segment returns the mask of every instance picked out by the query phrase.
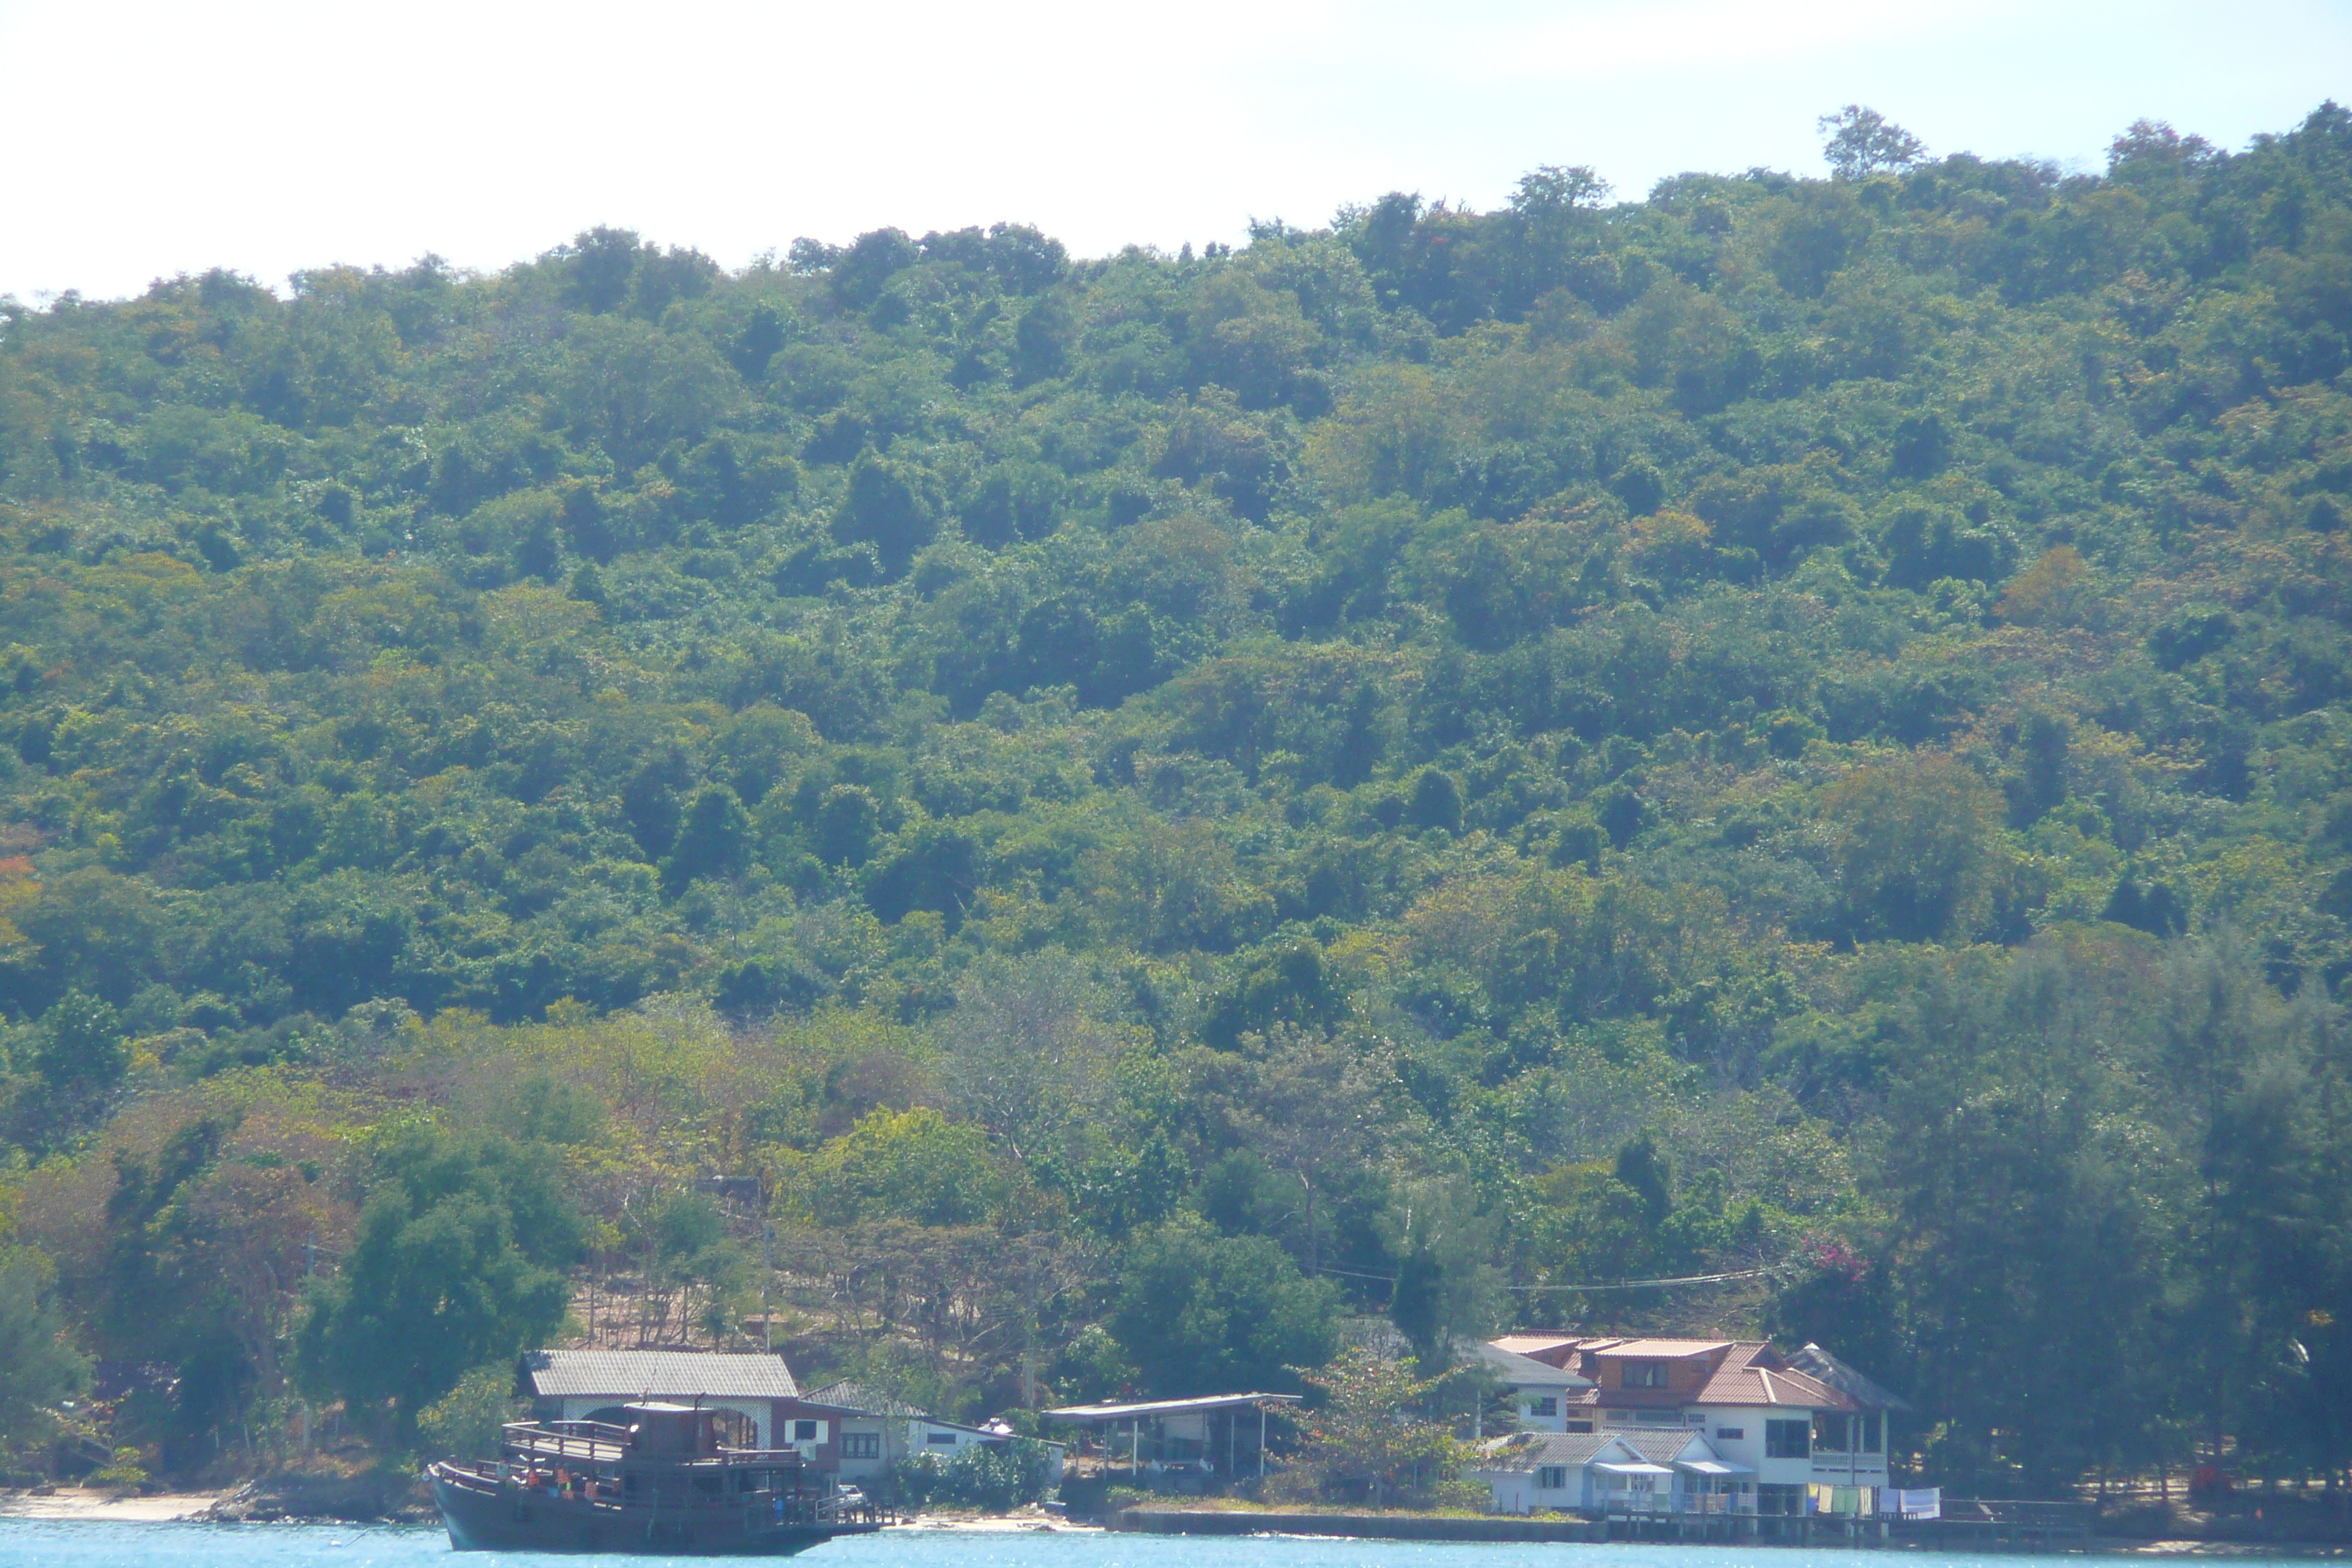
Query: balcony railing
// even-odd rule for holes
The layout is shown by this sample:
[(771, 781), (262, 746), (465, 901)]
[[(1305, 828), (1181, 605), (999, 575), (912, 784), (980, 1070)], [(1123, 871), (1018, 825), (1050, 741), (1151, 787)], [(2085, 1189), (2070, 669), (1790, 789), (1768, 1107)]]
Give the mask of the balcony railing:
[(1727, 1516), (1753, 1517), (1759, 1510), (1754, 1494), (1679, 1494), (1665, 1496), (1653, 1494), (1603, 1498), (1602, 1506), (1610, 1518), (1626, 1518)]

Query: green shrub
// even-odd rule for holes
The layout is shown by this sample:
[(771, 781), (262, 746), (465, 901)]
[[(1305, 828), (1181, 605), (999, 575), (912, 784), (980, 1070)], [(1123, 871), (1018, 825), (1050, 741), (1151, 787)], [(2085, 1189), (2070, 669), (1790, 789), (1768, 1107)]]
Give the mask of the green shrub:
[(1029, 1438), (1015, 1438), (1002, 1446), (971, 1445), (948, 1460), (930, 1454), (918, 1454), (900, 1460), (893, 1469), (893, 1481), (900, 1504), (913, 1509), (938, 1502), (1000, 1512), (1051, 1496), (1059, 1480), (1055, 1451), (1045, 1444)]

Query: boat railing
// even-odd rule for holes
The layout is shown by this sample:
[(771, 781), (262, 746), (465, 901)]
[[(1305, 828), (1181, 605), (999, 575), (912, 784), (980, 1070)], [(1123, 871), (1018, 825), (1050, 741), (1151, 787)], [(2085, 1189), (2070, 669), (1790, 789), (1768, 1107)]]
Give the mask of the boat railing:
[(605, 1423), (584, 1421), (505, 1423), (502, 1429), (508, 1448), (538, 1458), (565, 1459), (575, 1458), (610, 1463), (616, 1461), (630, 1448), (630, 1430)]

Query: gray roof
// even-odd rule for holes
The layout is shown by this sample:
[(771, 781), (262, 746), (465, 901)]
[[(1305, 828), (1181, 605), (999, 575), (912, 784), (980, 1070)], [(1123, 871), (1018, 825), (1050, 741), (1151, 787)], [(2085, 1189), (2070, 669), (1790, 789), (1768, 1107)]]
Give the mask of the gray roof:
[(1785, 1358), (1790, 1366), (1850, 1396), (1865, 1408), (1908, 1411), (1911, 1405), (1819, 1345), (1810, 1342), (1800, 1350), (1790, 1353)]
[(1669, 1463), (1693, 1441), (1697, 1441), (1706, 1457), (1716, 1457), (1716, 1452), (1699, 1427), (1686, 1427), (1680, 1430), (1669, 1428), (1613, 1428), (1609, 1435), (1623, 1442), (1646, 1460), (1656, 1463)]
[(809, 1403), (832, 1406), (870, 1415), (898, 1418), (927, 1418), (927, 1413), (892, 1395), (849, 1380), (839, 1380), (802, 1396)]
[(1541, 1466), (1580, 1467), (1591, 1460), (1596, 1453), (1614, 1441), (1614, 1434), (1524, 1433), (1492, 1445), (1490, 1451), (1473, 1463), (1474, 1469), (1496, 1473), (1530, 1473)]
[(541, 1397), (690, 1400), (696, 1396), (720, 1398), (794, 1398), (799, 1391), (784, 1361), (774, 1354), (646, 1351), (537, 1351), (525, 1353), (523, 1369), (535, 1394)]

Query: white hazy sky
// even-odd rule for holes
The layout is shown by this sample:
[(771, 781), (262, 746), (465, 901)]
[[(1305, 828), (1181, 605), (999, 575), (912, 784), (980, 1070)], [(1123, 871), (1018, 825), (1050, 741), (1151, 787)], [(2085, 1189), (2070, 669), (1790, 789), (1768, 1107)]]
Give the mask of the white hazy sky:
[(668, 0), (663, 4), (518, 0), (0, 0), (0, 293), (125, 295), (156, 277), (224, 265), (277, 285), (296, 268), (336, 262), (399, 266), (427, 251), (483, 269), (535, 254), (598, 222), (626, 226), (737, 266), (803, 233), (838, 241), (883, 224), (915, 231), (1002, 220), (1034, 222), (1083, 253), (1239, 237), (1252, 216), (1320, 224), (1339, 204), (1400, 188), (1487, 206), (1536, 163), (1591, 163), (1629, 196), (1680, 170), (1820, 169), (1815, 116), (1863, 100), (1945, 151), (2033, 155), (2091, 170), (2117, 130), (2145, 115), (2230, 146), (2292, 125), (2326, 97), (2352, 100), (2352, 0), (1199, 0), (1159, 5)]

